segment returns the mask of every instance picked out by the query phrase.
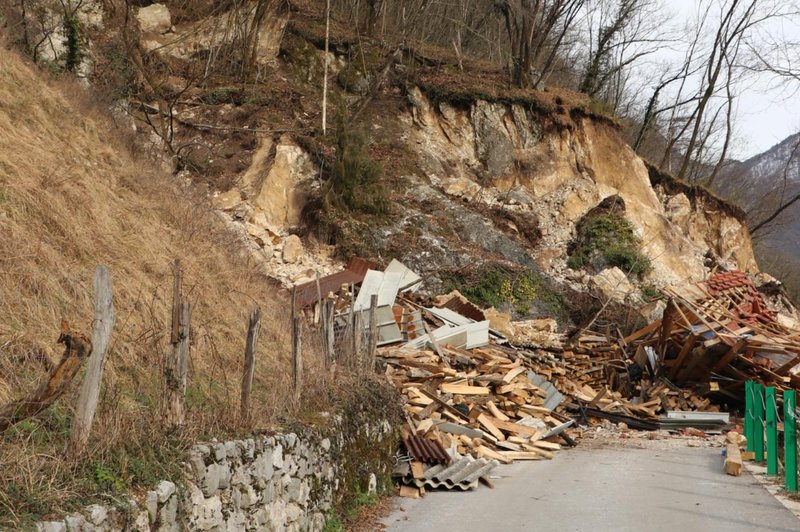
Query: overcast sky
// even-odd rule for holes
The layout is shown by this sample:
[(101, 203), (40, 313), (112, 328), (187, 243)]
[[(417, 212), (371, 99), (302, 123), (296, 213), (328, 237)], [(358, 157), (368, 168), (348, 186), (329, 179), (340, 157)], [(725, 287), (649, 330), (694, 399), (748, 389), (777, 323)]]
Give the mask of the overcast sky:
[[(742, 84), (742, 91), (738, 99), (736, 133), (736, 141), (731, 150), (731, 156), (742, 160), (767, 150), (790, 135), (800, 131), (800, 94), (793, 94), (784, 86), (777, 84), (775, 80), (762, 75), (745, 80)], [(668, 0), (668, 9), (677, 15), (676, 19), (689, 22), (695, 18), (698, 5), (698, 0)], [(800, 27), (796, 24), (785, 21), (771, 21), (761, 30), (773, 33), (780, 32), (796, 41), (800, 41)], [(683, 53), (667, 49), (654, 55), (654, 59), (660, 61), (673, 59), (678, 60), (683, 57)]]

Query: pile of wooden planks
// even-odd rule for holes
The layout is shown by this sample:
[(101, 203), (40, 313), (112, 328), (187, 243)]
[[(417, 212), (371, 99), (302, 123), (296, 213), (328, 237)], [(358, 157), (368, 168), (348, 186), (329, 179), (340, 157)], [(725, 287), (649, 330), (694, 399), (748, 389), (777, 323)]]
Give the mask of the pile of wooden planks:
[(453, 449), (456, 453), (508, 463), (518, 460), (550, 459), (562, 447), (559, 438), (572, 444), (577, 432), (569, 428), (574, 421), (556, 409), (564, 397), (534, 371), (540, 367), (522, 351), (492, 345), (467, 351), (447, 346), (437, 346), (438, 351), (389, 348), (381, 351), (380, 356), (386, 365), (386, 375), (406, 398), (405, 410), (408, 415), (408, 433), (440, 442), (445, 449)]

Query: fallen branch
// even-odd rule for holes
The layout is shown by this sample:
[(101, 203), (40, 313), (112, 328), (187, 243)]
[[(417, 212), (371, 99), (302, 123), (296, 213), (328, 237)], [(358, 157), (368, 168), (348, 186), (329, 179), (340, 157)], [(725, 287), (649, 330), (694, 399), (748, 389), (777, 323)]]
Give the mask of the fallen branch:
[(12, 402), (0, 407), (0, 433), (18, 422), (36, 415), (48, 408), (63, 395), (76, 375), (83, 362), (91, 354), (92, 344), (87, 337), (75, 331), (70, 330), (68, 324), (62, 320), (61, 327), (61, 333), (57, 342), (65, 344), (65, 351), (60, 361), (40, 385), (31, 397)]

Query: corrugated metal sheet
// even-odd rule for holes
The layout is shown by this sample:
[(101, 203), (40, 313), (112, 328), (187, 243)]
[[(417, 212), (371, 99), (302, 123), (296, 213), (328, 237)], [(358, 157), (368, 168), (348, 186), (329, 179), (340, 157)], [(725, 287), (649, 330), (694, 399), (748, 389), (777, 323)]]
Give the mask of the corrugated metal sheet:
[(543, 406), (548, 409), (553, 410), (564, 401), (564, 396), (556, 389), (554, 385), (542, 377), (531, 371), (528, 372), (528, 377), (531, 382), (538, 387), (541, 388), (548, 393)]
[(482, 458), (476, 460), (471, 455), (466, 455), (446, 466), (441, 464), (430, 466), (424, 470), (424, 479), (415, 479), (409, 475), (403, 478), (404, 483), (422, 487), (454, 489), (459, 489), (465, 491), (476, 488), (481, 477), (487, 476), (500, 463), (494, 459), (490, 461)]
[[(368, 270), (374, 267), (374, 264), (364, 259), (354, 257), (349, 260), (344, 270), (320, 278), (320, 290), (324, 298), (328, 293), (338, 291), (343, 284), (357, 284), (362, 282)], [(309, 307), (318, 301), (318, 295), (316, 281), (312, 281), (296, 286), (296, 302), (299, 308)]]
[(404, 445), (411, 456), (416, 459), (424, 463), (431, 464), (450, 464), (451, 458), (438, 440), (434, 441), (417, 436), (410, 436), (407, 438), (403, 438)]
[(457, 297), (453, 297), (442, 306), (474, 321), (484, 321), (486, 317), (482, 310), (470, 302), (468, 301), (463, 301)]

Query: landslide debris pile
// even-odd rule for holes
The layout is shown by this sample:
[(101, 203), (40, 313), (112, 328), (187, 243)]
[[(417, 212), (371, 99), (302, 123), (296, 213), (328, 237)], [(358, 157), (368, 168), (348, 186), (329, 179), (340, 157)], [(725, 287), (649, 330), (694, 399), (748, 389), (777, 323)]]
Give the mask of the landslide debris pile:
[[(730, 415), (719, 406), (737, 407), (743, 396), (737, 393), (747, 379), (789, 385), (796, 377), (785, 376), (797, 361), (792, 330), (781, 326), (746, 275), (738, 271), (715, 274), (702, 283), (665, 289), (666, 309), (663, 316), (627, 333), (582, 329), (568, 341), (540, 320), (510, 323), (510, 316), (494, 309), (480, 309), (457, 292), (430, 300), (417, 294), (424, 280), (395, 259), (383, 273), (359, 258), (341, 272), (297, 288), (303, 306), (329, 309), (315, 315), (332, 324), (330, 353), (376, 368), (403, 394), (406, 418), (396, 474), (403, 496), (421, 497), (428, 488), (471, 490), (481, 482), (492, 486), (491, 472), (497, 465), (514, 461), (551, 459), (565, 446), (575, 446), (587, 426), (612, 422), (631, 429), (689, 431), (691, 435), (722, 431), (730, 426)], [(366, 353), (351, 346), (366, 345)]]

